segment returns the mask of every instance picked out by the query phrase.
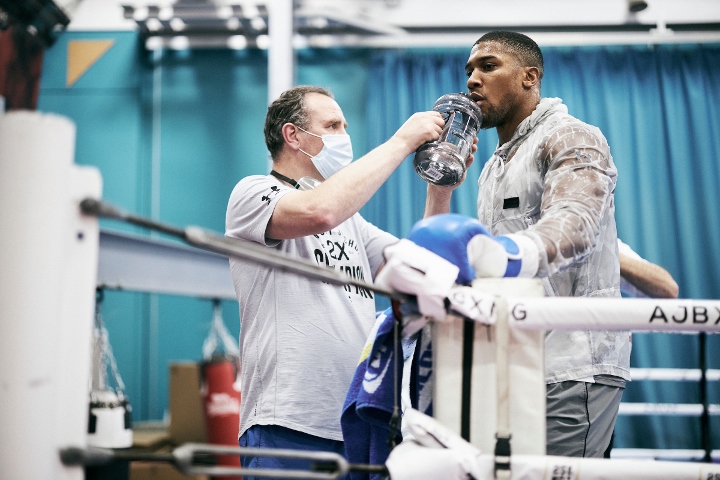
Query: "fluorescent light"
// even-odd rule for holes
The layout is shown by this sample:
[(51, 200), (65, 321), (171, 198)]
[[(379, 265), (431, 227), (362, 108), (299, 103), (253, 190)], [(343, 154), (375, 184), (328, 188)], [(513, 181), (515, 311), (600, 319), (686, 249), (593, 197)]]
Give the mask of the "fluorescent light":
[(227, 41), (227, 45), (230, 49), (237, 50), (244, 50), (247, 46), (247, 40), (245, 36), (241, 35), (233, 35), (228, 37)]
[(257, 31), (261, 31), (265, 29), (267, 25), (265, 21), (262, 17), (257, 16), (252, 18), (250, 22), (253, 29)]
[(183, 50), (188, 49), (190, 44), (188, 36), (175, 36), (170, 39), (169, 44), (169, 48), (176, 50)]
[(231, 6), (227, 5), (222, 5), (224, 6), (219, 6), (216, 11), (217, 17), (221, 19), (227, 19), (233, 16), (233, 11)]
[(137, 21), (142, 21), (146, 19), (147, 19), (149, 11), (148, 7), (139, 7), (134, 10), (133, 15), (133, 19)]
[(146, 28), (150, 31), (152, 32), (156, 32), (162, 29), (162, 23), (156, 18), (149, 18), (145, 23)]
[(163, 40), (161, 37), (155, 36), (151, 36), (153, 37), (149, 37), (146, 41), (145, 46), (147, 50), (158, 50), (163, 48)]
[(250, 18), (260, 16), (259, 11), (255, 5), (245, 5), (243, 4), (242, 8), (244, 17), (246, 18)]
[(228, 30), (236, 30), (240, 29), (241, 25), (241, 24), (240, 20), (236, 17), (232, 17), (227, 20), (226, 25)]
[(169, 21), (171, 28), (175, 31), (182, 31), (186, 28), (186, 24), (185, 23), (181, 18), (175, 17)]
[(327, 18), (317, 16), (315, 17), (311, 17), (308, 19), (308, 23), (311, 27), (319, 29), (323, 29), (327, 27), (329, 24)]
[(296, 49), (300, 49), (307, 48), (309, 45), (307, 37), (297, 34), (296, 33), (293, 37), (292, 42), (294, 48)]
[(256, 37), (256, 44), (257, 48), (264, 50), (267, 50), (269, 46), (269, 39), (268, 35), (260, 35)]
[(158, 18), (161, 20), (165, 21), (169, 20), (173, 17), (174, 13), (174, 9), (170, 6), (160, 7), (158, 14)]
[(316, 48), (328, 48), (335, 45), (337, 39), (332, 35), (313, 35), (309, 37), (308, 44)]

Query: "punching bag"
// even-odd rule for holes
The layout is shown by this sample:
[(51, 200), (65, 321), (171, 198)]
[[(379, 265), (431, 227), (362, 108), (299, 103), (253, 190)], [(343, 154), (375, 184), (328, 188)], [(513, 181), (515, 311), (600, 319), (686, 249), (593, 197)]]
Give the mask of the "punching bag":
[[(205, 417), (208, 443), (238, 447), (239, 420), (241, 395), (239, 377), (240, 370), (239, 359), (239, 350), (237, 344), (230, 335), (222, 321), (222, 317), (218, 301), (214, 307), (214, 314), (211, 330), (203, 346), (203, 354), (204, 360), (201, 365), (201, 391)], [(233, 467), (240, 467), (240, 455), (216, 455), (218, 465)], [(220, 477), (224, 479), (236, 480), (242, 477)], [(225, 352), (221, 354), (220, 346)]]

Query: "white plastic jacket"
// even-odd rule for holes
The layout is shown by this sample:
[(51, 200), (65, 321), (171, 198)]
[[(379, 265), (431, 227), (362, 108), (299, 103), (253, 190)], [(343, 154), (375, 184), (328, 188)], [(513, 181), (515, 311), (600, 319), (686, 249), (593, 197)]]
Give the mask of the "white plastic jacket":
[[(493, 234), (521, 233), (534, 241), (540, 251), (537, 277), (542, 277), (546, 296), (619, 297), (620, 276), (616, 226), (614, 218), (614, 191), (617, 175), (607, 142), (600, 130), (569, 115), (560, 98), (544, 98), (532, 114), (519, 125), (510, 141), (500, 146), (484, 167), (479, 180), (478, 215), (481, 222), (489, 227)], [(588, 331), (549, 331), (546, 337), (546, 383), (554, 383), (569, 380), (591, 380), (594, 375), (613, 375), (629, 381), (630, 340), (628, 332)]]

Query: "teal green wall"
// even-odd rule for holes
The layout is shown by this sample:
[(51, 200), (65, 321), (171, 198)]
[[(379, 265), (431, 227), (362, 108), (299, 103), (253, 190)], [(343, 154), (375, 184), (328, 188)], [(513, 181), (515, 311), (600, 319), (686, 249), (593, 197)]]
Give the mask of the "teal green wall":
[[(267, 104), (267, 57), (264, 51), (205, 50), (188, 52), (167, 51), (157, 56), (145, 51), (135, 32), (65, 32), (45, 54), (38, 110), (66, 115), (77, 124), (76, 163), (98, 167), (103, 177), (103, 199), (127, 210), (178, 226), (197, 225), (222, 233), (227, 200), (236, 182), (246, 175), (267, 173), (267, 153), (263, 138), (263, 125)], [(212, 301), (205, 299), (107, 290), (102, 305), (102, 313), (133, 410), (134, 420), (162, 419), (167, 407), (168, 363), (177, 360), (198, 360), (212, 317)], [(365, 91), (367, 87), (368, 52), (349, 50), (315, 52), (309, 50), (298, 52), (297, 84), (316, 83), (331, 88), (345, 111), (357, 155), (364, 154)], [(71, 86), (66, 86), (67, 53), (69, 40), (114, 40), (112, 47)], [(238, 302), (222, 301), (225, 323), (236, 338), (239, 333)], [(118, 222), (102, 220), (101, 228), (147, 234), (141, 230)]]

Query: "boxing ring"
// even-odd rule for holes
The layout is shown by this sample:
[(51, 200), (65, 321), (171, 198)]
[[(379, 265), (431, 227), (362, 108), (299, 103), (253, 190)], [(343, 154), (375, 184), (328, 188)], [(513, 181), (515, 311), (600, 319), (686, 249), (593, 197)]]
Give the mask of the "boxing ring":
[[(97, 273), (98, 217), (112, 218), (159, 231), (206, 250), (261, 263), (332, 284), (361, 286), (404, 303), (410, 297), (308, 262), (287, 258), (273, 251), (194, 227), (178, 228), (127, 213), (101, 201), (101, 179), (96, 169), (73, 166), (75, 126), (62, 117), (25, 113), (0, 115), (0, 144), (9, 146), (0, 152), (0, 228), (18, 234), (3, 236), (0, 245), (0, 270), (11, 275), (0, 276), (0, 316), (4, 323), (0, 349), (0, 427), (13, 444), (4, 443), (0, 457), (0, 478), (25, 478), (82, 479), (83, 466), (117, 460), (157, 460), (169, 462), (186, 474), (271, 476), (277, 478), (342, 478), (347, 472), (385, 472), (384, 465), (349, 465), (345, 459), (334, 454), (281, 451), (254, 452), (247, 449), (206, 445), (184, 445), (167, 454), (138, 454), (88, 447), (86, 438), (91, 335)], [(545, 387), (543, 367), (543, 333), (550, 329), (623, 330), (653, 332), (720, 332), (720, 300), (677, 300), (562, 298), (543, 298), (541, 283), (534, 279), (476, 279), (472, 286), (493, 296), (495, 304), (493, 323), (486, 325), (451, 316), (432, 325), (435, 421), (445, 434), (473, 449), (473, 478), (544, 479), (720, 479), (720, 464), (618, 459), (591, 459), (545, 456)], [(198, 453), (264, 454), (308, 459), (319, 462), (317, 471), (254, 471), (194, 464)], [(43, 302), (27, 302), (42, 287)], [(42, 186), (46, 201), (37, 201), (37, 186)], [(54, 234), (47, 235), (48, 218)], [(393, 473), (393, 478), (413, 478)]]
[[(545, 330), (610, 330), (644, 332), (720, 332), (720, 302), (713, 300), (678, 300), (585, 298), (542, 298), (542, 287), (536, 279), (487, 279), (474, 281), (473, 287), (496, 294), (496, 324), (490, 328), (478, 325), (468, 328), (468, 321), (435, 323), (433, 339), (434, 366), (438, 371), (434, 394), (435, 418), (484, 452), (496, 452), (482, 459), (484, 478), (580, 478), (584, 479), (617, 478), (703, 478), (716, 479), (720, 468), (718, 464), (618, 459), (610, 460), (544, 456), (545, 438), (545, 384), (542, 366), (542, 346)], [(512, 454), (504, 467), (511, 472), (503, 477), (497, 453), (504, 437), (512, 444)], [(642, 371), (642, 378), (677, 378), (680, 372), (648, 369)], [(645, 413), (654, 409), (643, 403), (635, 412)], [(658, 405), (654, 411), (675, 410), (679, 407)], [(692, 405), (692, 412), (700, 415), (703, 405)], [(702, 372), (683, 372), (686, 377), (700, 377)], [(482, 390), (496, 391), (496, 395), (483, 395)]]

